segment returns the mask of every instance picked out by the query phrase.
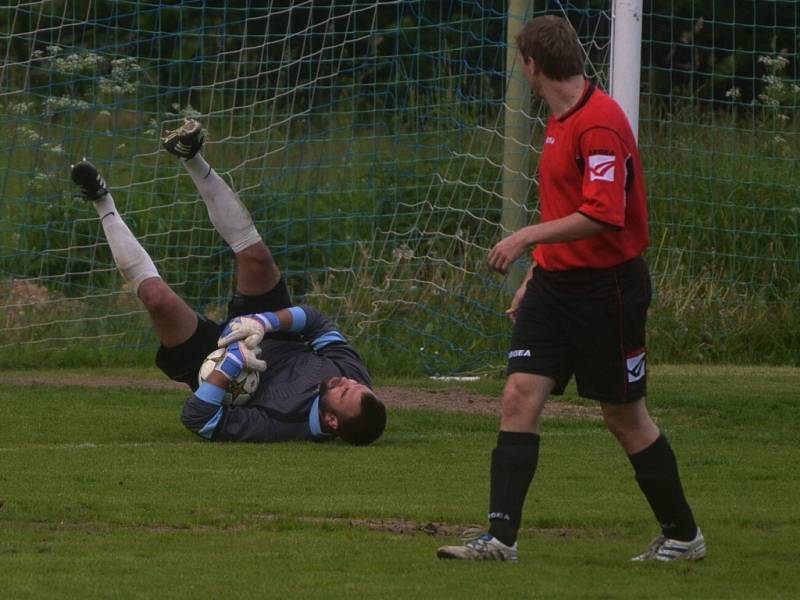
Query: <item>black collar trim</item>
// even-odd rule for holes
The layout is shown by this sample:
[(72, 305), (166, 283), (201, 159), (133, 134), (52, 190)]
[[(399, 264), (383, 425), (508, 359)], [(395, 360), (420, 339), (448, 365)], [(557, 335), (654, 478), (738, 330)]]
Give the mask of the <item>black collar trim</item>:
[(562, 122), (579, 110), (586, 104), (594, 92), (596, 88), (595, 84), (589, 80), (585, 80), (585, 88), (578, 102), (565, 113), (556, 119), (560, 122)]

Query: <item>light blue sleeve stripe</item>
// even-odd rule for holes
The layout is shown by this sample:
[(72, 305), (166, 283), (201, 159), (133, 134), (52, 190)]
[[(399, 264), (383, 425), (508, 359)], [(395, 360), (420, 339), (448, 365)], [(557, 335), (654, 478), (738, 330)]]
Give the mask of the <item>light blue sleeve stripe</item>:
[(323, 431), (320, 419), (320, 397), (317, 395), (312, 405), (309, 415), (309, 425), (312, 435), (316, 438), (324, 438), (331, 437), (331, 435)]
[(307, 321), (307, 317), (305, 312), (300, 306), (296, 306), (288, 309), (292, 316), (292, 324), (289, 332), (301, 332), (305, 329)]
[(276, 314), (272, 312), (266, 312), (259, 315), (255, 317), (266, 320), (265, 325), (268, 325), (272, 331), (280, 331), (280, 321)]
[(332, 343), (337, 342), (346, 342), (346, 339), (337, 331), (330, 331), (317, 338), (312, 341), (312, 346), (315, 351), (317, 351)]
[(199, 435), (207, 439), (211, 438), (214, 431), (220, 420), (223, 413), (223, 409), (224, 408), (220, 407), (212, 418), (206, 423), (202, 429), (198, 431)]
[(312, 435), (316, 437), (321, 435), (322, 431), (320, 422), (319, 417), (319, 405), (320, 399), (318, 395), (314, 401), (311, 408), (309, 415), (309, 425)]
[(206, 403), (218, 406), (222, 404), (225, 393), (225, 389), (213, 384), (204, 381), (195, 393), (196, 397)]

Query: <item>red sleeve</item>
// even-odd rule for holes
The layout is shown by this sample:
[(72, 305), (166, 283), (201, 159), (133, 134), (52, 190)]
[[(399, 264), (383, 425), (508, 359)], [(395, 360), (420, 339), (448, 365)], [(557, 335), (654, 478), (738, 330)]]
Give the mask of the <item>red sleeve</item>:
[(625, 227), (625, 215), (627, 168), (629, 153), (618, 134), (607, 128), (597, 127), (585, 131), (581, 136), (578, 149), (584, 169), (582, 188), (583, 203), (577, 211), (590, 218), (621, 229)]

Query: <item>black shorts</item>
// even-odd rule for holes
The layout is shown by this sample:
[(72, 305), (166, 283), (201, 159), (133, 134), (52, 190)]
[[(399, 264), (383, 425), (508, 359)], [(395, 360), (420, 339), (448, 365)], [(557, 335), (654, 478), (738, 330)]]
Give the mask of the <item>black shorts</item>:
[(646, 369), (645, 334), (647, 313), (652, 293), (649, 271), (643, 259), (638, 258), (609, 269), (584, 269), (556, 272), (535, 268), (519, 307), (508, 358), (507, 374), (519, 372), (543, 375), (554, 379), (556, 383), (553, 394), (560, 395), (574, 373), (579, 396), (607, 403), (625, 403), (637, 401), (646, 395)]
[(203, 361), (217, 346), (218, 339), (225, 325), (229, 320), (238, 316), (261, 312), (274, 311), (291, 306), (291, 299), (283, 277), (272, 290), (261, 296), (245, 296), (237, 292), (233, 296), (229, 303), (225, 322), (218, 323), (197, 312), (198, 326), (195, 332), (188, 340), (176, 347), (166, 348), (161, 344), (156, 354), (155, 363), (170, 379), (185, 383), (194, 391), (198, 388), (198, 373)]

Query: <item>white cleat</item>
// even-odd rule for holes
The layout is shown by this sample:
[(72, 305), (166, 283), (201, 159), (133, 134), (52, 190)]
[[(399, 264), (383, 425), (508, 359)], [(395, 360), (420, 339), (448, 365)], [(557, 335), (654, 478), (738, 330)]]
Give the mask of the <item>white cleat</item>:
[(488, 533), (472, 539), (465, 539), (464, 545), (454, 546), (442, 546), (437, 551), (437, 557), (441, 559), (454, 559), (478, 561), (483, 560), (490, 560), (510, 562), (518, 562), (518, 551), (516, 542), (513, 546), (507, 546)]
[(652, 560), (665, 562), (672, 561), (695, 561), (703, 559), (706, 555), (706, 549), (704, 537), (698, 527), (697, 533), (694, 539), (690, 541), (681, 541), (669, 538), (662, 535), (657, 537), (651, 544), (645, 552), (631, 559), (633, 561), (645, 561)]

